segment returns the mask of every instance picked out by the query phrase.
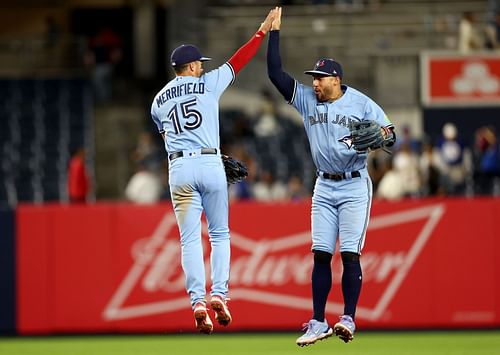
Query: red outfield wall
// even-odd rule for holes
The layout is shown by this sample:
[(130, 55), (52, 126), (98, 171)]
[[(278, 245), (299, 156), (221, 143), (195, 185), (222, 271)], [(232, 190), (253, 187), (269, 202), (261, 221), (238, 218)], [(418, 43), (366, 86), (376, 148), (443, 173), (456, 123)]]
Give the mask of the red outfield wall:
[[(20, 206), (17, 211), (17, 324), (19, 334), (43, 334), (65, 332), (171, 332), (194, 331), (194, 325), (181, 269), (177, 228), (170, 203), (154, 206), (137, 206), (126, 204), (99, 204), (87, 206)], [(398, 203), (374, 202), (371, 222), (362, 256), (364, 282), (357, 315), (357, 324), (359, 329), (500, 327), (500, 259), (497, 254), (500, 247), (500, 199), (408, 200)], [(236, 203), (231, 205), (230, 220), (232, 242), (230, 304), (235, 322), (227, 330), (296, 330), (311, 317), (310, 275), (312, 264), (310, 249), (310, 204), (274, 204)], [(334, 261), (334, 284), (327, 308), (327, 317), (332, 324), (342, 312), (342, 297), (339, 285), (341, 265), (337, 255)], [(203, 224), (206, 260), (208, 264), (207, 229)]]

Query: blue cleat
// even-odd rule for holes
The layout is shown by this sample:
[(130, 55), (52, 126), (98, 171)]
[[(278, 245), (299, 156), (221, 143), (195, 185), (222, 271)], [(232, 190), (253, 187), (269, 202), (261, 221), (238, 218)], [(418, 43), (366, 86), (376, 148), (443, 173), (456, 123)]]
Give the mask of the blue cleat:
[(352, 340), (353, 340), (355, 328), (355, 324), (351, 316), (347, 315), (342, 315), (339, 322), (335, 324), (334, 329), (335, 335), (337, 336), (346, 343)]
[(310, 345), (315, 343), (316, 341), (325, 339), (329, 337), (333, 334), (333, 330), (328, 324), (325, 318), (325, 322), (320, 322), (312, 318), (309, 322), (304, 324), (304, 329), (307, 332), (296, 340), (296, 344), (301, 347)]

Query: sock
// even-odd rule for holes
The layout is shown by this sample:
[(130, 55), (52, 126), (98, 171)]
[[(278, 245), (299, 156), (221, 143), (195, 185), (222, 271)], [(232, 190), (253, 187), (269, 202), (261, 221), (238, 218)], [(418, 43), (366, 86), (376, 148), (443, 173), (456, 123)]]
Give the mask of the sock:
[[(324, 322), (325, 318), (325, 311), (327, 299), (331, 288), (332, 282), (331, 263), (317, 260), (315, 256), (313, 269), (312, 274), (312, 285), (313, 307), (313, 319), (318, 320), (316, 321)], [(331, 261), (331, 254), (330, 259)]]
[(343, 260), (342, 290), (344, 299), (344, 315), (350, 315), (354, 320), (356, 309), (357, 304), (361, 290), (362, 282), (362, 272), (360, 264), (359, 259), (357, 260)]

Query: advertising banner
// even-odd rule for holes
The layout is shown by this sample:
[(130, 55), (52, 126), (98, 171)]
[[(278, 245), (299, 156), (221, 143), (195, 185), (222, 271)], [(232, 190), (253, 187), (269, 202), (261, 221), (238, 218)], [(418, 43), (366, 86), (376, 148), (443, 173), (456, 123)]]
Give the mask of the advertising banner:
[[(22, 334), (37, 334), (79, 332), (193, 332), (195, 328), (180, 262), (179, 232), (169, 203), (152, 206), (138, 206), (127, 204), (100, 204), (85, 206), (20, 206), (17, 213), (18, 331)], [(500, 199), (412, 200), (393, 203), (375, 201), (362, 259), (364, 281), (356, 319), (359, 329), (500, 327), (500, 275), (500, 261), (495, 255), (500, 243), (495, 231), (500, 229)], [(232, 245), (229, 303), (234, 321), (226, 330), (216, 325), (214, 331), (269, 330), (301, 330), (301, 324), (309, 320), (312, 312), (311, 285), (312, 255), (310, 251), (310, 203), (273, 204), (233, 203), (230, 210), (231, 241)], [(334, 285), (327, 304), (327, 319), (333, 324), (344, 311), (340, 283), (342, 266), (337, 252), (333, 262)], [(207, 276), (209, 281), (210, 251), (206, 224), (203, 220), (202, 230)]]
[(500, 106), (500, 54), (486, 53), (470, 55), (462, 55), (455, 53), (426, 52), (421, 55), (421, 94), (423, 106)]

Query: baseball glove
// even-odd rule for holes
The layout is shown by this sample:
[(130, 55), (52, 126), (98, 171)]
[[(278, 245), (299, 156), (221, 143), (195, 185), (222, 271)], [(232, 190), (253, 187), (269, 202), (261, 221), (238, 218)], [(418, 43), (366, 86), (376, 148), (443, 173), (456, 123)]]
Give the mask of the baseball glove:
[(357, 153), (366, 153), (372, 150), (385, 147), (385, 140), (381, 131), (381, 125), (375, 121), (371, 120), (372, 121), (353, 121), (349, 124), (349, 128), (352, 142), (353, 146)]
[(223, 162), (227, 180), (228, 183), (232, 184), (240, 182), (248, 176), (248, 171), (246, 166), (242, 162), (235, 159), (229, 156), (225, 155), (221, 155), (222, 160)]

